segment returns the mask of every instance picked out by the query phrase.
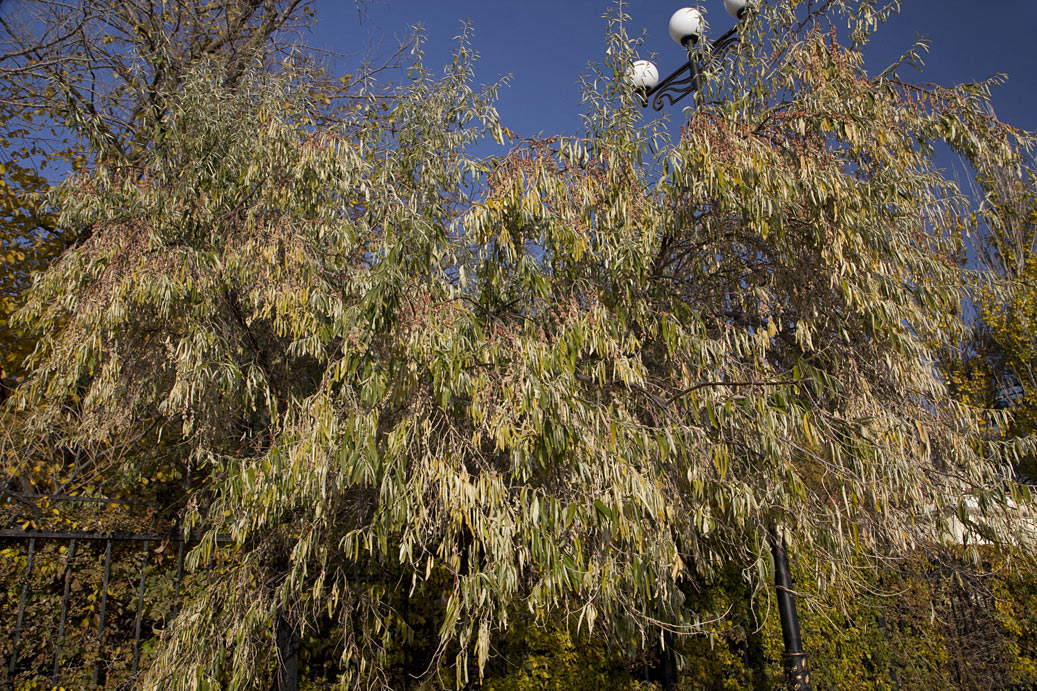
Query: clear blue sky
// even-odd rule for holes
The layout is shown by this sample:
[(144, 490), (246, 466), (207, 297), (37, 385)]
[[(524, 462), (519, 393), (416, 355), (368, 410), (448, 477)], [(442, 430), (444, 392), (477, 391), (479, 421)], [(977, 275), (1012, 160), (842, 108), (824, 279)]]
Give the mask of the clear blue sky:
[[(522, 136), (577, 133), (580, 95), (577, 79), (591, 61), (603, 62), (604, 13), (609, 5), (608, 0), (532, 0), (505, 2), (465, 0), (374, 0), (365, 5), (365, 18), (360, 24), (354, 0), (317, 0), (318, 26), (307, 42), (345, 55), (341, 66), (347, 72), (359, 54), (389, 55), (412, 25), (423, 24), (427, 37), (426, 50), (429, 67), (445, 64), (462, 19), (475, 25), (475, 46), (481, 55), (476, 80), (483, 84), (509, 73), (513, 82), (502, 94), (498, 107), (504, 124)], [(916, 34), (927, 36), (932, 46), (924, 72), (917, 79), (946, 85), (982, 79), (997, 73), (1007, 73), (1009, 81), (994, 94), (994, 105), (1001, 119), (1027, 129), (1037, 129), (1037, 42), (1033, 36), (1037, 21), (1037, 3), (1032, 0), (1004, 0), (995, 3), (978, 0), (903, 0), (904, 10), (884, 27), (867, 53), (872, 70), (879, 71), (913, 43)], [(680, 6), (696, 4), (679, 0), (634, 0), (629, 4), (630, 32), (635, 35), (642, 27), (648, 31), (645, 51), (656, 51), (663, 75), (679, 64), (682, 51), (668, 39), (667, 24), (670, 14)], [(706, 10), (715, 36), (732, 26), (733, 20), (723, 9), (722, 0), (704, 0), (698, 5)]]

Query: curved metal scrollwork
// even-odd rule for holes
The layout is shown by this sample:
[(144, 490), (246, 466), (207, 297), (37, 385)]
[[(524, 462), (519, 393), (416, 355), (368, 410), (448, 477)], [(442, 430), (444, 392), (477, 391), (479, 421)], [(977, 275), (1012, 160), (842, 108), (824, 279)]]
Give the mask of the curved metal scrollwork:
[(704, 73), (713, 62), (723, 59), (724, 55), (740, 41), (737, 32), (734, 27), (714, 42), (706, 42), (703, 49), (699, 51), (689, 50), (689, 60), (651, 89), (641, 91), (637, 94), (644, 108), (650, 104), (654, 110), (661, 111), (665, 106), (674, 104), (690, 94), (699, 90), (704, 82)]

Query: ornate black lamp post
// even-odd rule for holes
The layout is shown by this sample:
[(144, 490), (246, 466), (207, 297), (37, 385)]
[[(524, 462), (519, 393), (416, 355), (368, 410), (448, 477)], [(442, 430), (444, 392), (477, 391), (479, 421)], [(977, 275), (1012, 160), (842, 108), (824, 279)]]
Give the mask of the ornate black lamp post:
[[(704, 39), (705, 22), (701, 12), (694, 8), (681, 8), (672, 15), (669, 24), (670, 37), (688, 51), (688, 61), (660, 82), (657, 67), (648, 60), (637, 60), (628, 68), (627, 79), (634, 87), (643, 107), (650, 105), (659, 112), (666, 105), (671, 105), (701, 88), (704, 72), (713, 62), (721, 58), (740, 41), (737, 25), (714, 41)], [(802, 650), (801, 637), (784, 537), (773, 530), (769, 537), (775, 572), (775, 584), (784, 643), (784, 662), (787, 686), (790, 691), (811, 691), (812, 687), (806, 653)], [(750, 0), (724, 0), (725, 10), (741, 22), (751, 10)]]
[[(705, 22), (701, 12), (694, 8), (681, 8), (672, 15), (669, 24), (670, 37), (688, 51), (688, 61), (660, 82), (658, 68), (648, 60), (636, 60), (628, 71), (628, 79), (636, 88), (643, 107), (651, 103), (654, 110), (660, 111), (665, 105), (671, 105), (700, 88), (704, 72), (713, 61), (721, 59), (727, 51), (739, 42), (737, 25), (714, 41), (704, 39)], [(750, 10), (748, 0), (724, 0), (725, 7), (730, 14), (741, 21)]]

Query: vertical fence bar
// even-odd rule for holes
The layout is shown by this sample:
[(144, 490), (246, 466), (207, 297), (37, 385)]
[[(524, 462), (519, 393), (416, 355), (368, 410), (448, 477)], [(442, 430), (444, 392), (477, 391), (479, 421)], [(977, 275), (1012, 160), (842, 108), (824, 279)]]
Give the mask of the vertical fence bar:
[(54, 662), (52, 680), (52, 685), (57, 687), (60, 669), (60, 656), (65, 624), (66, 623), (70, 590), (72, 564), (75, 557), (76, 547), (77, 543), (74, 537), (70, 542), (64, 577), (64, 587), (60, 618), (59, 619), (59, 628), (55, 645)]
[(24, 582), (21, 592), (15, 630), (13, 638), (13, 648), (9, 668), (9, 675), (13, 687), (15, 671), (17, 664), (18, 647), (24, 618), (24, 611), (27, 600), (29, 584), (31, 577), (35, 548), (35, 538), (31, 538), (29, 542), (27, 563)]
[(183, 575), (184, 543), (182, 533), (178, 533), (179, 545), (177, 563), (177, 568), (174, 591), (173, 618), (175, 619), (178, 613), (179, 601), (181, 586)]
[(138, 668), (139, 658), (139, 648), (142, 619), (144, 591), (149, 551), (149, 542), (144, 540), (144, 551), (139, 585), (137, 606), (136, 611), (135, 634), (132, 667), (131, 689), (135, 685)]
[(112, 545), (112, 540), (109, 538), (106, 542), (105, 563), (103, 577), (101, 605), (100, 609), (97, 638), (99, 647), (98, 658), (94, 665), (93, 678), (93, 682), (96, 686), (102, 684), (103, 657), (103, 637), (106, 611), (108, 588), (110, 574)]

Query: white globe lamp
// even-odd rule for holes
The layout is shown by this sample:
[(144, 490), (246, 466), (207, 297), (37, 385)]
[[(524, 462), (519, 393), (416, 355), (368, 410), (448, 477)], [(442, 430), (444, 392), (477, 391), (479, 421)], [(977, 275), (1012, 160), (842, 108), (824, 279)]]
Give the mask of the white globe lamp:
[(741, 19), (747, 10), (748, 4), (748, 0), (724, 0), (724, 5), (727, 12), (737, 19)]
[(637, 60), (632, 63), (627, 72), (627, 81), (636, 88), (641, 90), (648, 91), (655, 87), (659, 81), (659, 75), (658, 70), (652, 62), (647, 60)]
[(686, 46), (690, 43), (695, 44), (703, 35), (705, 28), (705, 21), (701, 12), (694, 8), (685, 7), (677, 10), (671, 17), (669, 21), (669, 32), (672, 39), (680, 45)]

